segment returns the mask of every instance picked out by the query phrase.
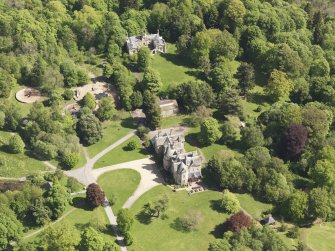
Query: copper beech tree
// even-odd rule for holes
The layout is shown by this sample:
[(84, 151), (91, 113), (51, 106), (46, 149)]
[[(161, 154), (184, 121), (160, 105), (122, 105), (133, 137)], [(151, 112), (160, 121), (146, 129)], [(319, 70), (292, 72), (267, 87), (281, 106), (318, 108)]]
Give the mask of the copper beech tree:
[(226, 220), (225, 225), (226, 223), (227, 230), (234, 232), (238, 232), (244, 227), (248, 228), (252, 226), (252, 219), (242, 211), (241, 211), (237, 213), (236, 213)]
[(86, 190), (86, 198), (89, 203), (94, 207), (97, 207), (104, 204), (105, 200), (105, 194), (101, 189), (99, 185), (95, 183), (93, 183), (89, 185)]

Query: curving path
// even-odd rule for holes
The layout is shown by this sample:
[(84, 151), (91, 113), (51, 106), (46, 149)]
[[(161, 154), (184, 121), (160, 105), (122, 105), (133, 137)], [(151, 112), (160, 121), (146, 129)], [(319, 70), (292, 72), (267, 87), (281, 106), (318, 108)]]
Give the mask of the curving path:
[[(93, 169), (95, 163), (103, 156), (116, 147), (120, 145), (126, 141), (130, 138), (136, 134), (136, 130), (132, 130), (123, 137), (114, 143), (109, 146), (92, 158), (90, 158), (85, 148), (84, 149), (84, 153), (87, 163), (81, 168), (74, 170), (64, 172), (67, 176), (75, 178), (86, 186), (92, 183), (97, 183), (98, 177), (104, 173), (115, 170), (120, 169), (127, 168), (133, 169), (139, 172), (141, 176), (141, 181), (134, 193), (126, 202), (123, 206), (123, 208), (130, 208), (137, 199), (146, 192), (152, 188), (162, 183), (163, 181), (158, 170), (157, 169), (155, 163), (152, 159), (148, 158), (132, 161), (115, 165), (97, 169)], [(118, 242), (122, 251), (128, 251), (123, 241), (123, 238), (117, 228), (117, 223), (116, 218), (110, 205), (107, 203), (108, 205), (104, 207), (106, 213), (115, 235)]]
[(96, 162), (103, 156), (113, 149), (126, 141), (130, 138), (135, 135), (136, 130), (131, 130), (133, 131), (128, 132), (125, 136), (106, 148), (102, 151), (92, 158), (89, 158), (89, 156), (85, 148), (84, 149), (84, 154), (87, 161), (87, 162), (84, 167), (77, 169), (64, 172), (66, 175), (75, 178), (86, 186), (92, 183), (96, 183), (96, 178), (95, 180), (92, 170), (93, 172), (93, 167)]
[(123, 206), (123, 208), (130, 208), (138, 198), (151, 189), (156, 186), (163, 183), (163, 179), (160, 174), (158, 170), (154, 161), (150, 158), (146, 158), (138, 160), (123, 163), (110, 166), (93, 170), (93, 174), (96, 180), (97, 180), (99, 176), (107, 172), (120, 169), (132, 169), (140, 173), (141, 179), (139, 184), (132, 196), (128, 198), (128, 199)]

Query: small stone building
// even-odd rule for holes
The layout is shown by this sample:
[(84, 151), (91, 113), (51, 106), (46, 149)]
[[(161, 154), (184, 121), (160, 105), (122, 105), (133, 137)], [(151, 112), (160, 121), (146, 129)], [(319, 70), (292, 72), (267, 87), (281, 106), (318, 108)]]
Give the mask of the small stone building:
[(156, 131), (155, 134), (151, 140), (151, 142), (157, 154), (163, 155), (163, 165), (164, 169), (172, 174), (176, 184), (186, 185), (191, 182), (199, 180), (202, 176), (201, 171), (201, 166), (203, 162), (203, 159), (196, 151), (192, 152), (185, 152), (184, 146), (185, 138), (183, 134), (170, 129), (171, 130), (160, 131)]
[(152, 54), (161, 53), (165, 53), (166, 51), (166, 43), (164, 39), (159, 35), (158, 31), (157, 34), (145, 34), (141, 36), (132, 36), (127, 38), (126, 44), (128, 52), (131, 55), (138, 53), (139, 49), (142, 47), (148, 47), (150, 50)]

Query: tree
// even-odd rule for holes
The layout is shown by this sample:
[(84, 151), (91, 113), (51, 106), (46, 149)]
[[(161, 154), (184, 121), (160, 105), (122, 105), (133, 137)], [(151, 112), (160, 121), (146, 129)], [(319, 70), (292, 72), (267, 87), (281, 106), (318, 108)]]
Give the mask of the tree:
[(228, 190), (229, 189), (224, 189), (222, 198), (221, 203), (221, 208), (226, 212), (230, 214), (232, 213), (234, 214), (240, 211), (241, 207), (239, 202), (235, 195)]
[(149, 216), (153, 216), (158, 218), (162, 215), (160, 214), (163, 213), (168, 209), (169, 199), (167, 195), (164, 195), (153, 203), (148, 203), (145, 205), (144, 206), (144, 210)]
[(147, 91), (144, 92), (143, 99), (143, 110), (146, 116), (146, 123), (149, 128), (153, 130), (160, 126), (161, 120), (161, 110), (159, 106), (157, 98), (154, 94), (147, 90)]
[(79, 160), (79, 154), (75, 152), (67, 151), (63, 152), (65, 153), (60, 154), (59, 158), (60, 160), (61, 166), (67, 169), (70, 169), (74, 167), (78, 164)]
[(220, 112), (225, 115), (235, 115), (241, 118), (245, 117), (244, 116), (244, 109), (242, 104), (242, 100), (237, 90), (235, 89), (229, 89), (221, 94), (219, 98), (220, 106)]
[(90, 205), (94, 207), (103, 206), (105, 202), (105, 194), (101, 189), (99, 185), (95, 183), (92, 183), (87, 187), (86, 192), (86, 199)]
[(0, 249), (5, 250), (11, 250), (11, 242), (14, 241), (18, 241), (21, 236), (23, 232), (23, 227), (21, 223), (17, 220), (15, 213), (4, 205), (1, 205), (0, 216)]
[(8, 147), (10, 152), (13, 153), (23, 153), (25, 146), (24, 142), (18, 134), (14, 134), (9, 140), (9, 144)]
[(284, 100), (288, 99), (289, 95), (292, 90), (294, 86), (292, 82), (288, 79), (286, 73), (274, 69), (271, 73), (268, 83), (266, 87), (266, 92), (269, 97), (274, 101)]
[(216, 240), (210, 243), (209, 246), (208, 251), (228, 251), (233, 250), (230, 248), (232, 248), (228, 240), (226, 239), (216, 239)]
[(211, 109), (204, 106), (199, 106), (196, 110), (196, 111), (191, 114), (191, 119), (190, 121), (191, 125), (195, 126), (199, 126), (204, 120), (212, 116), (213, 113)]
[(0, 98), (8, 98), (12, 90), (12, 89), (16, 83), (16, 80), (13, 75), (10, 74), (6, 71), (1, 68), (0, 69)]
[(134, 220), (133, 217), (130, 212), (129, 209), (121, 208), (123, 209), (120, 209), (118, 214), (117, 215), (117, 224), (120, 231), (124, 234), (128, 232), (131, 228), (133, 224)]
[(226, 220), (225, 224), (226, 224), (228, 230), (234, 232), (239, 232), (243, 227), (248, 228), (252, 226), (252, 219), (242, 211), (239, 211), (241, 212), (236, 213)]
[(240, 129), (238, 124), (237, 126), (233, 121), (228, 120), (223, 123), (222, 130), (222, 134), (223, 134), (222, 138), (225, 144), (231, 144), (237, 140), (240, 133)]
[(115, 108), (114, 99), (111, 97), (102, 97), (99, 102), (99, 106), (96, 112), (96, 116), (102, 121), (108, 120), (112, 118), (115, 114)]
[(148, 47), (143, 47), (139, 49), (137, 63), (138, 67), (140, 71), (144, 71), (150, 66), (151, 62), (151, 53)]
[(99, 235), (97, 231), (91, 227), (87, 227), (81, 234), (81, 239), (78, 248), (81, 251), (104, 251), (104, 247), (105, 243), (103, 238)]
[(100, 121), (92, 114), (84, 114), (82, 115), (81, 115), (77, 124), (77, 132), (79, 137), (83, 143), (87, 145), (91, 145), (99, 141), (102, 137), (102, 130)]
[(331, 194), (325, 189), (323, 188), (316, 188), (312, 189), (308, 196), (308, 207), (309, 215), (310, 215), (314, 218), (320, 218), (323, 220), (327, 220), (332, 219), (332, 214), (333, 208), (331, 200), (332, 198)]
[(47, 193), (47, 197), (46, 202), (51, 211), (51, 219), (55, 220), (59, 218), (63, 213), (68, 205), (72, 200), (71, 196), (69, 192), (65, 187), (61, 185), (57, 179), (55, 179), (53, 183), (53, 185)]
[(77, 250), (76, 247), (78, 245), (79, 241), (79, 237), (76, 232), (74, 227), (72, 227), (66, 223), (62, 223), (61, 225), (57, 227), (51, 226), (47, 228), (43, 231), (39, 242), (38, 245), (42, 250), (51, 251), (57, 250), (68, 251), (73, 251)]
[(286, 214), (287, 218), (294, 222), (299, 223), (305, 219), (307, 214), (308, 204), (307, 205), (308, 199), (308, 198), (307, 194), (301, 191), (297, 191), (290, 196), (286, 202), (285, 205)]
[(94, 110), (96, 106), (96, 101), (94, 95), (92, 93), (88, 92), (84, 97), (83, 99), (83, 103), (84, 107), (88, 107), (89, 109)]
[(214, 100), (214, 94), (212, 89), (206, 82), (196, 81), (191, 81), (180, 84), (176, 87), (174, 95), (177, 99), (179, 105), (182, 110), (186, 112), (192, 112), (196, 111), (199, 106), (210, 107)]
[(41, 159), (46, 160), (50, 160), (56, 158), (58, 154), (58, 150), (56, 146), (50, 143), (41, 141), (42, 140), (38, 140), (34, 143), (33, 144), (33, 150), (36, 156)]
[(252, 64), (246, 63), (247, 62), (242, 62), (239, 67), (235, 76), (237, 79), (239, 83), (239, 87), (241, 90), (241, 92), (244, 96), (247, 92), (247, 91), (252, 89), (255, 85), (255, 73)]
[(299, 156), (301, 153), (304, 147), (307, 140), (307, 131), (305, 127), (301, 125), (292, 124), (287, 130), (284, 134), (282, 138), (282, 142), (281, 146), (282, 146), (281, 152), (282, 150), (282, 155), (288, 160), (296, 160)]
[(33, 217), (32, 217), (34, 221), (38, 226), (42, 226), (49, 222), (50, 222), (51, 211), (49, 207), (46, 205), (45, 200), (43, 197), (38, 197), (40, 198), (36, 198), (31, 207), (31, 212)]
[(197, 230), (199, 226), (203, 219), (203, 215), (202, 215), (201, 211), (193, 209), (189, 210), (188, 210), (183, 217), (177, 219), (177, 221), (182, 229), (184, 231), (188, 232)]
[(242, 128), (241, 133), (241, 140), (246, 148), (249, 148), (259, 146), (263, 146), (264, 144), (264, 138), (262, 130), (259, 127), (254, 125), (252, 125)]
[(134, 91), (131, 97), (131, 104), (133, 109), (137, 109), (142, 107), (141, 106), (143, 105), (143, 97), (141, 92), (139, 91)]
[(149, 90), (150, 92), (157, 93), (159, 92), (162, 86), (162, 82), (160, 77), (159, 72), (152, 68), (146, 68), (144, 72), (142, 82), (144, 92), (145, 90)]
[(201, 125), (200, 129), (199, 139), (203, 144), (210, 145), (217, 141), (221, 138), (222, 134), (220, 130), (218, 121), (216, 119), (212, 118), (207, 118), (209, 119), (204, 120), (202, 124)]

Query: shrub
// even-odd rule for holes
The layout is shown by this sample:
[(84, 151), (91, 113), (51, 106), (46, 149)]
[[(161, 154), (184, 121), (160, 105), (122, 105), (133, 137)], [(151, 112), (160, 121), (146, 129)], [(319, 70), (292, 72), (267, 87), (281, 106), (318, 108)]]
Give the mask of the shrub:
[(97, 207), (104, 204), (105, 200), (105, 193), (103, 192), (98, 184), (93, 183), (89, 185), (86, 190), (86, 198), (90, 205), (94, 207)]
[(90, 108), (88, 109), (94, 110), (96, 106), (96, 101), (94, 95), (90, 93), (88, 93), (84, 96), (83, 100), (83, 104), (84, 106)]
[(129, 246), (133, 244), (133, 239), (132, 235), (128, 232), (127, 232), (125, 233), (124, 234), (124, 241), (125, 245)]
[(142, 139), (144, 138), (144, 136), (150, 132), (150, 129), (142, 125), (140, 126), (139, 126), (137, 130), (138, 132), (139, 137)]
[(10, 152), (13, 153), (23, 153), (25, 145), (23, 141), (19, 135), (18, 134), (14, 134), (9, 140), (9, 144), (8, 147)]
[(76, 165), (79, 161), (79, 157), (78, 153), (67, 152), (65, 153), (60, 155), (60, 160), (61, 166), (67, 169), (70, 169), (76, 166)]
[(292, 228), (288, 231), (287, 236), (290, 238), (298, 238), (299, 232), (299, 227), (296, 226)]
[(124, 209), (124, 208), (120, 210), (117, 216), (117, 223), (118, 227), (121, 232), (121, 233), (126, 234), (130, 230), (132, 226), (134, 221), (133, 217), (130, 212), (129, 209)]
[(63, 95), (64, 100), (70, 100), (72, 99), (74, 95), (74, 91), (70, 89), (66, 89), (63, 94), (62, 97)]
[(129, 142), (126, 147), (126, 150), (131, 151), (137, 149), (139, 146), (138, 142), (134, 140), (133, 140)]

